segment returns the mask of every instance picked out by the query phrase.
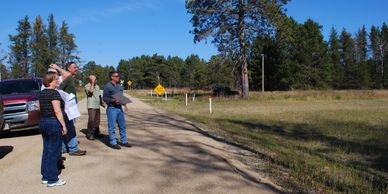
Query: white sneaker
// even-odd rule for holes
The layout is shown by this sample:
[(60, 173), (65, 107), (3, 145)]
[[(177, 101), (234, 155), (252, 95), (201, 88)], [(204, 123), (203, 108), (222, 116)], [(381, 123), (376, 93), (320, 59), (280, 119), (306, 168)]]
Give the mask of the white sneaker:
[(60, 186), (67, 184), (66, 183), (66, 181), (64, 180), (59, 179), (57, 182), (53, 183), (47, 184), (47, 187)]
[(47, 180), (43, 180), (42, 179), (41, 184), (47, 184), (49, 182)]

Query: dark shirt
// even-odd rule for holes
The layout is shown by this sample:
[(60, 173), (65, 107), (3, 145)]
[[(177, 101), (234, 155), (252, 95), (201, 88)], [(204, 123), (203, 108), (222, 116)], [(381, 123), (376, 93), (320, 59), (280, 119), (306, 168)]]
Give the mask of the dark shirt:
[(61, 97), (59, 93), (59, 92), (54, 89), (47, 89), (48, 88), (45, 89), (39, 93), (38, 97), (40, 106), (40, 111), (41, 117), (56, 117), (52, 103), (53, 100), (59, 100), (62, 112), (64, 113), (64, 102)]
[(121, 109), (121, 105), (120, 104), (112, 103), (113, 98), (114, 99), (112, 95), (113, 95), (118, 92), (123, 93), (123, 89), (120, 84), (113, 85), (111, 82), (109, 82), (104, 86), (103, 95), (103, 101), (109, 106), (119, 108)]
[(60, 86), (59, 88), (67, 93), (73, 93), (76, 97), (76, 95), (75, 78), (73, 76), (69, 76), (67, 79), (63, 80), (63, 81)]

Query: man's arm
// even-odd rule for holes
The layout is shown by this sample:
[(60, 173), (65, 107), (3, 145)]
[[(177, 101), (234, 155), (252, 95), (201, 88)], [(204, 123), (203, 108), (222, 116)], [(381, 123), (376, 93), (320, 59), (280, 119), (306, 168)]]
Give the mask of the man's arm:
[(71, 77), (71, 73), (59, 67), (58, 65), (54, 64), (50, 64), (50, 67), (58, 71), (61, 75), (63, 79), (64, 80), (66, 80), (70, 75)]
[(95, 85), (96, 77), (94, 75), (90, 75), (88, 78), (90, 82), (90, 88), (89, 86), (88, 91), (90, 96), (93, 95), (95, 87)]
[(103, 91), (103, 101), (107, 104), (116, 103), (116, 101), (110, 94), (112, 90), (112, 88), (110, 88), (109, 84), (106, 84)]
[(105, 85), (103, 92), (103, 100), (106, 104), (110, 103), (111, 99), (110, 95), (109, 97), (109, 93), (108, 89), (109, 91), (109, 86), (107, 85)]
[(93, 86), (89, 84), (88, 84), (86, 85), (85, 86), (85, 92), (87, 96), (87, 97), (91, 97), (93, 94), (94, 90), (94, 86)]

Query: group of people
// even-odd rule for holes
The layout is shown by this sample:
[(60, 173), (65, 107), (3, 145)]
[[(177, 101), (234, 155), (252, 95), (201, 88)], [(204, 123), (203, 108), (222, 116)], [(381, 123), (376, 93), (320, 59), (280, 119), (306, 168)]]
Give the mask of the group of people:
[[(78, 68), (75, 62), (68, 62), (65, 70), (54, 64), (51, 64), (49, 70), (44, 74), (42, 90), (39, 95), (41, 118), (39, 125), (39, 129), (42, 135), (43, 143), (43, 149), (41, 166), (42, 184), (47, 184), (48, 187), (58, 186), (66, 184), (65, 180), (59, 179), (58, 175), (60, 170), (58, 164), (66, 158), (62, 157), (62, 153), (68, 153), (72, 156), (83, 156), (87, 154), (86, 150), (81, 150), (78, 146), (79, 142), (77, 138), (75, 126), (74, 112), (79, 113), (78, 109), (76, 105), (78, 101), (76, 93), (76, 86), (74, 76), (78, 73)], [(93, 140), (100, 135), (100, 106), (105, 106), (103, 102), (107, 105), (106, 111), (108, 122), (109, 139), (110, 147), (114, 149), (121, 149), (121, 146), (127, 147), (131, 147), (126, 136), (126, 127), (123, 109), (128, 112), (128, 106), (120, 99), (116, 97), (117, 94), (122, 95), (124, 90), (120, 84), (119, 74), (116, 70), (109, 72), (110, 82), (106, 83), (102, 96), (100, 88), (97, 84), (97, 77), (93, 75), (88, 76), (89, 82), (85, 87), (87, 99), (88, 119), (86, 139)], [(115, 133), (116, 129), (116, 123), (118, 124), (120, 135), (120, 143), (117, 142)]]

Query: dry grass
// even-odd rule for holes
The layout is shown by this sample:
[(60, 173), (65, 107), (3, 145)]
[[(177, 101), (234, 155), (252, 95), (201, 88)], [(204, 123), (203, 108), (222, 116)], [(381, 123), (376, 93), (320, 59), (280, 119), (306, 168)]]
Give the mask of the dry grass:
[(258, 152), (259, 156), (269, 161), (267, 165), (269, 172), (283, 182), (284, 186), (294, 189), (298, 192), (322, 191), (326, 193), (388, 193), (388, 188), (388, 91), (366, 91), (304, 91), (252, 93), (247, 101), (237, 98), (213, 98), (213, 113), (209, 114), (207, 94), (200, 96), (194, 101), (190, 100), (187, 108), (182, 95), (170, 97), (168, 101), (152, 98), (142, 91), (132, 91), (129, 93), (148, 100), (147, 102), (173, 113), (195, 120), (208, 126), (215, 131), (229, 139), (243, 144), (252, 148)]
[(78, 88), (77, 89), (77, 99), (79, 100), (83, 100), (81, 99), (86, 98), (86, 94), (84, 88), (80, 87)]

